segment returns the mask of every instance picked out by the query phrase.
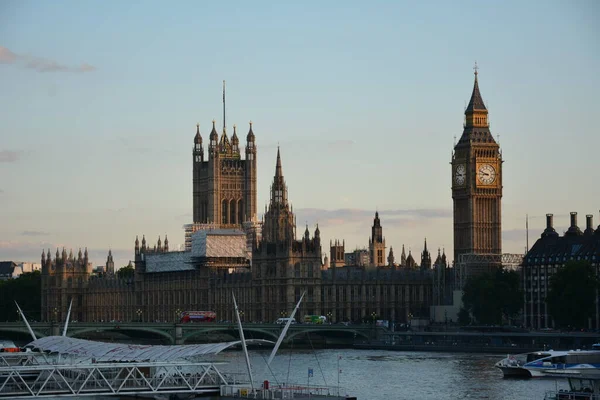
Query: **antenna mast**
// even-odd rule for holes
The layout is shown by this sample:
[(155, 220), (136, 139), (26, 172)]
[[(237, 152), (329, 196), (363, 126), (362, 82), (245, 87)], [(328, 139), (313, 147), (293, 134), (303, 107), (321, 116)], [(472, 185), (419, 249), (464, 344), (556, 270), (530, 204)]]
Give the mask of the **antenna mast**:
[(529, 239), (528, 222), (528, 214), (526, 214), (526, 255), (529, 250)]
[(225, 131), (226, 127), (226, 111), (225, 104), (226, 106), (225, 97), (225, 80), (223, 80), (223, 131)]

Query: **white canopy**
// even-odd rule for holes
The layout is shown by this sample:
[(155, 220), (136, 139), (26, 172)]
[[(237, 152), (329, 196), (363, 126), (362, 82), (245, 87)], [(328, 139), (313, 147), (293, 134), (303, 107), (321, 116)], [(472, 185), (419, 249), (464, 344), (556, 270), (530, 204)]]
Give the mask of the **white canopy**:
[[(183, 345), (136, 345), (100, 342), (61, 336), (48, 336), (31, 342), (26, 347), (39, 350), (45, 352), (76, 356), (88, 359), (92, 358), (99, 362), (151, 362), (158, 361), (162, 362), (186, 359), (193, 357), (215, 355), (230, 347), (238, 345), (242, 341), (236, 341), (205, 344)], [(274, 342), (261, 339), (248, 339), (247, 344), (274, 344)]]

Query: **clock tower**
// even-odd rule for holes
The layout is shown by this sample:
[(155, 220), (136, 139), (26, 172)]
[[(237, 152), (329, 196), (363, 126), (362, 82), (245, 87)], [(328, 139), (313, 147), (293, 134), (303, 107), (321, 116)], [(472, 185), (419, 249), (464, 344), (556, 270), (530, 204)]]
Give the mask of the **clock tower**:
[(460, 254), (501, 255), (501, 209), (502, 187), (502, 156), (499, 145), (494, 139), (489, 128), (488, 111), (483, 101), (479, 88), (477, 66), (475, 66), (475, 74), (473, 92), (465, 113), (464, 129), (461, 138), (455, 145), (451, 161), (452, 171), (453, 222), (454, 234), (454, 260), (458, 263)]

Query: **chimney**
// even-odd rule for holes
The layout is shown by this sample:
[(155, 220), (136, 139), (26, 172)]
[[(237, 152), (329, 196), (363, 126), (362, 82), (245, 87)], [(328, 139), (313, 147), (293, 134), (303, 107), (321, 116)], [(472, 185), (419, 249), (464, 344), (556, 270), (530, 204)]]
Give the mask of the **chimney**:
[(571, 219), (571, 224), (569, 228), (566, 233), (566, 235), (580, 235), (583, 233), (577, 225), (577, 212), (572, 212), (570, 213)]
[(571, 212), (570, 214), (571, 218), (571, 222), (570, 227), (573, 228), (577, 228), (577, 212)]
[(550, 230), (553, 229), (553, 214), (546, 214), (546, 219), (547, 225), (546, 229)]
[(590, 235), (594, 233), (593, 222), (593, 215), (589, 214), (587, 215), (586, 216), (586, 229), (583, 234)]

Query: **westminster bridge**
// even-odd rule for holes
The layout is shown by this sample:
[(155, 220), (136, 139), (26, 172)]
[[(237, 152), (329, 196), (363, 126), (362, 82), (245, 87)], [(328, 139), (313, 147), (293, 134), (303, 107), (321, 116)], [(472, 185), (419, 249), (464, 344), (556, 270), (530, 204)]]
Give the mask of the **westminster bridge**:
[[(166, 344), (183, 344), (200, 341), (215, 341), (215, 337), (239, 338), (237, 323), (163, 323), (133, 322), (89, 322), (79, 323), (71, 322), (68, 328), (67, 336), (82, 338), (97, 337), (98, 334), (119, 334), (127, 336), (133, 339), (157, 339)], [(309, 340), (321, 344), (353, 344), (355, 340), (372, 340), (386, 329), (372, 325), (314, 324), (291, 324), (283, 343), (290, 343), (295, 340), (301, 342)], [(276, 341), (285, 325), (276, 324), (243, 323), (245, 338), (258, 338)], [(0, 338), (7, 337), (25, 340), (31, 340), (28, 330), (23, 322), (6, 322), (0, 324)], [(30, 323), (32, 329), (38, 338), (48, 336), (57, 336), (61, 334), (64, 324), (52, 322)]]

